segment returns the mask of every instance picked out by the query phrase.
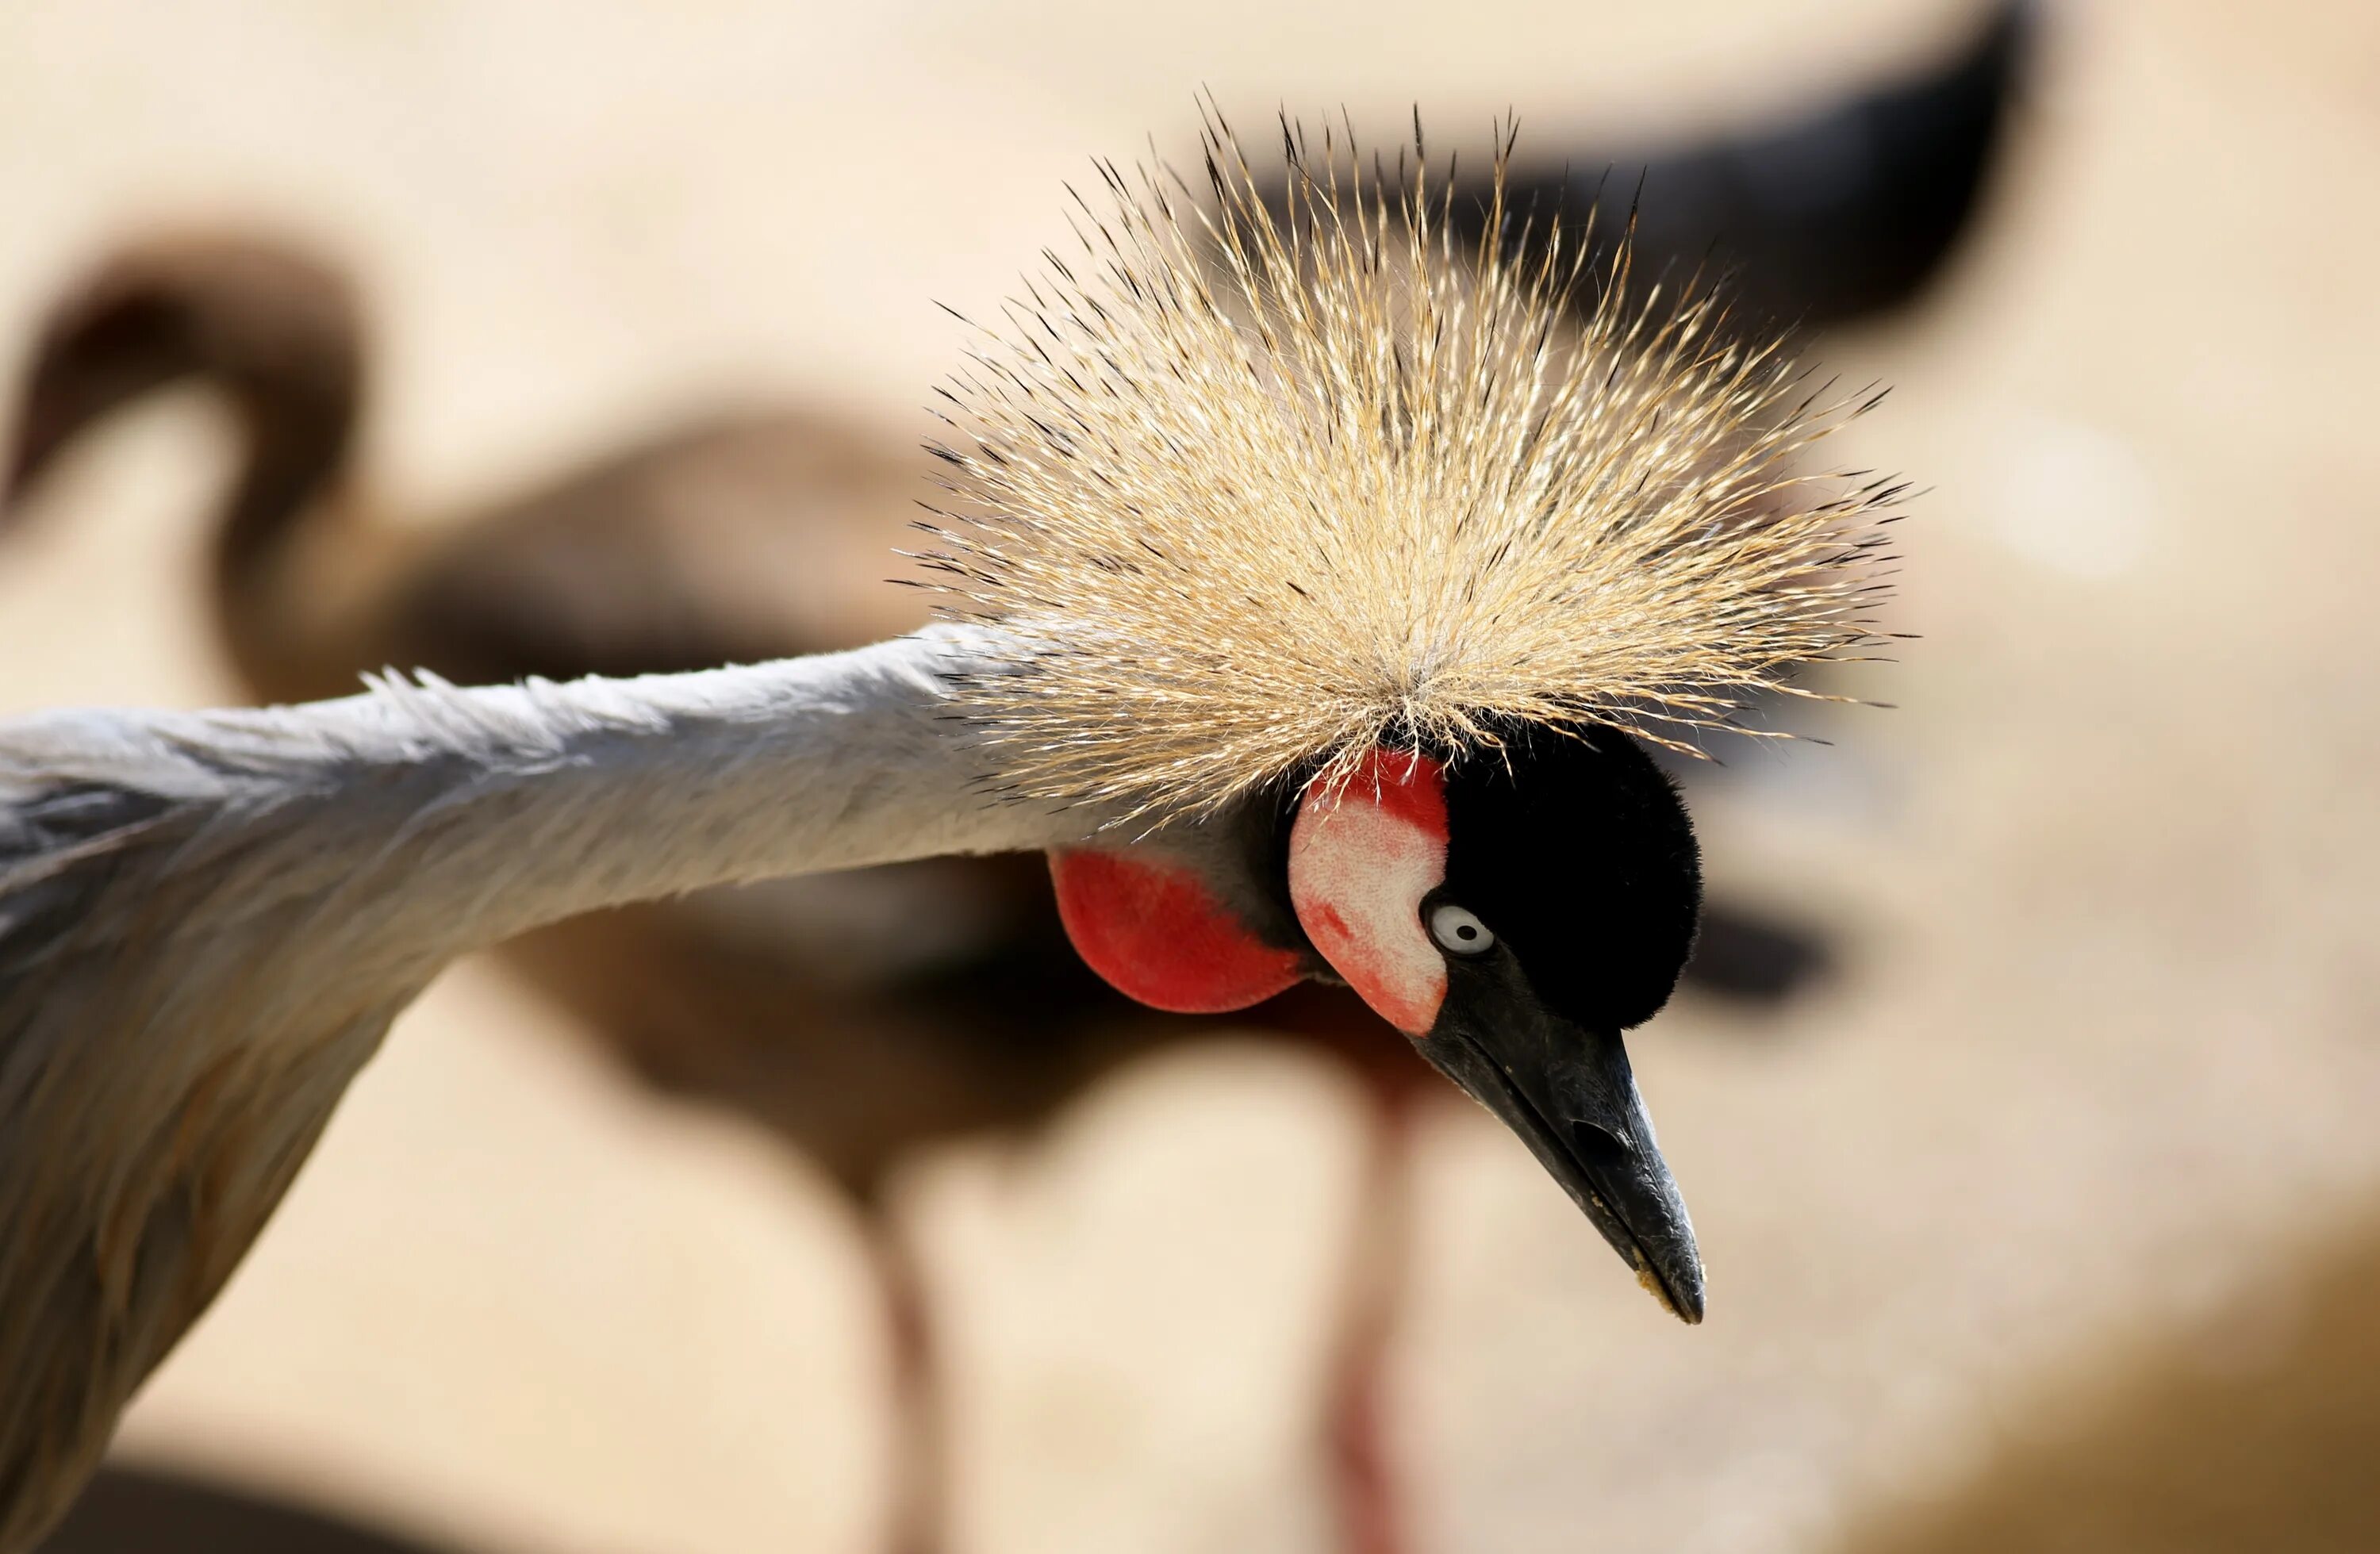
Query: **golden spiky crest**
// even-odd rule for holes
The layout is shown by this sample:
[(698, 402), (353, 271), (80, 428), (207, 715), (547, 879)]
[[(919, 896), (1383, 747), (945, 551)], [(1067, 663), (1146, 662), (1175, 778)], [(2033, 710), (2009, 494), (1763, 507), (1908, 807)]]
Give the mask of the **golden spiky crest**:
[(1226, 122), (1204, 115), (1205, 200), (1165, 169), (1099, 167), (1111, 207), (1101, 213), (1076, 195), (1086, 264), (1054, 254), (944, 392), (957, 446), (938, 446), (957, 500), (929, 554), (943, 614), (994, 625), (1018, 645), (1019, 672), (977, 677), (960, 690), (1010, 789), (1026, 796), (1112, 803), (1133, 816), (1211, 810), (1257, 785), (1311, 770), (1335, 783), (1376, 745), (1425, 748), (1450, 759), (1495, 746), (1512, 721), (1560, 728), (1607, 722), (1679, 748), (1693, 730), (1726, 725), (1750, 695), (1785, 690), (1793, 669), (1874, 642), (1879, 531), (1903, 488), (1886, 480), (1801, 471), (1800, 455), (1876, 397), (1819, 401), (1777, 346), (1733, 338), (1719, 300), (1696, 286), (1631, 288), (1625, 240), (1589, 274), (1584, 236), (1550, 227), (1535, 240), (1503, 206), (1512, 130), (1500, 129), (1483, 238), (1457, 244), (1447, 177), (1431, 177), (1417, 119), (1411, 152), (1366, 175), (1352, 137), (1326, 134), (1318, 158), (1300, 126), (1281, 121), (1287, 194), (1268, 201)]

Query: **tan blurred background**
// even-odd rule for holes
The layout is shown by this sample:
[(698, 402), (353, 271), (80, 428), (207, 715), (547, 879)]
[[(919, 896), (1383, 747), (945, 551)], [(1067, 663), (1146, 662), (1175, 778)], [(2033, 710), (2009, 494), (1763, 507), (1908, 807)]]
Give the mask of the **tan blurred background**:
[[(1657, 1311), (1509, 1136), (1451, 1099), (1426, 1123), (1414, 1307), (1394, 1349), (1394, 1429), (1423, 1548), (1482, 1553), (2380, 1547), (2380, 1343), (2362, 1321), (2380, 1236), (2379, 818), (2369, 598), (2380, 552), (2367, 409), (2380, 344), (2380, 12), (2364, 3), (2050, 5), (2035, 80), (1972, 241), (1914, 314), (1826, 341), (1828, 366), (1898, 385), (1849, 451), (1925, 482), (1896, 625), (1925, 638), (1862, 687), (1900, 705), (1837, 718), (1837, 744), (1749, 754), (1698, 814), (1716, 886), (1815, 916), (1840, 938), (1837, 979), (1777, 1019), (1686, 998), (1633, 1045), (1710, 1260), (1712, 1319), (1689, 1331)], [(1949, 0), (1675, 0), (1660, 6), (904, 4), (84, 4), (0, 18), (0, 360), (14, 370), (53, 288), (126, 227), (176, 214), (250, 213), (310, 233), (358, 267), (377, 328), (367, 458), (399, 510), (436, 514), (686, 407), (748, 393), (827, 396), (909, 437), (962, 333), (931, 301), (986, 311), (1062, 225), (1061, 187), (1094, 154), (1186, 148), (1199, 85), (1243, 115), (1342, 105), (1388, 137), (1414, 101), (1449, 140), (1517, 107), (1528, 136), (1646, 137), (1724, 126), (1926, 55), (1973, 19)], [(736, 1123), (650, 1099), (527, 992), (467, 964), (403, 1019), (248, 1267), (136, 1407), (118, 1452), (471, 1554), (708, 1554), (870, 1548), (883, 1479), (881, 1352), (848, 1210), (801, 1161)], [(1306, 1552), (1330, 1547), (1312, 1422), (1359, 1142), (1350, 1085), (1329, 1065), (1227, 1043), (1123, 1075), (1028, 1148), (954, 1147), (912, 1172), (900, 1197), (953, 1337), (961, 1549)], [(227, 467), (221, 419), (183, 397), (65, 469), (44, 521), (0, 550), (0, 709), (233, 699), (197, 587), (200, 513)]]

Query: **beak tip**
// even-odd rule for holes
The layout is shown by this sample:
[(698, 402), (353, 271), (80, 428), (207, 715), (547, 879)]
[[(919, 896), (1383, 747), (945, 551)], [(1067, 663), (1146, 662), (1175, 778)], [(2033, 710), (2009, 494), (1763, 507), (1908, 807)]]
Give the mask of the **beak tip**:
[(1699, 1266), (1686, 1271), (1688, 1276), (1673, 1281), (1664, 1278), (1640, 1249), (1635, 1257), (1638, 1281), (1666, 1309), (1687, 1326), (1699, 1326), (1704, 1319), (1706, 1309), (1705, 1292)]

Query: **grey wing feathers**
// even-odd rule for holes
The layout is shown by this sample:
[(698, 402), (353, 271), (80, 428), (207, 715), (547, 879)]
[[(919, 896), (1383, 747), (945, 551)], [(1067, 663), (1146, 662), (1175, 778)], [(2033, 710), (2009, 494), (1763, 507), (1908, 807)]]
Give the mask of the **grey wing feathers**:
[(214, 1295), (295, 1174), (355, 1069), (375, 1044), (394, 1004), (328, 1016), (330, 1039), (304, 1049), (241, 1040), (258, 1014), (256, 956), (206, 930), (207, 896), (166, 863), (206, 836), (210, 821), (245, 798), (272, 802), (273, 782), (225, 770), (197, 754), (175, 716), (72, 714), (0, 729), (0, 1554), (24, 1554), (62, 1512), (92, 1470), (130, 1393)]

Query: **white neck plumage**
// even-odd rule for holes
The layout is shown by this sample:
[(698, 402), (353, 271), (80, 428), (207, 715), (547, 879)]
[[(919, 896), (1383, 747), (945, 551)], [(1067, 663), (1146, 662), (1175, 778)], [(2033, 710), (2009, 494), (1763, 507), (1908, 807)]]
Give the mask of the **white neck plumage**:
[(424, 945), (450, 954), (583, 910), (716, 885), (941, 855), (1035, 849), (1086, 838), (1097, 821), (1089, 812), (1005, 801), (986, 787), (987, 763), (951, 709), (946, 675), (995, 651), (984, 637), (946, 631), (839, 654), (684, 675), (467, 691), (390, 684), (368, 697), (290, 715), (323, 721), (370, 766), (404, 776), (358, 784), (343, 773), (332, 805), (361, 808), (322, 819), (338, 837), (382, 836), (402, 845), (388, 860), (388, 892), (442, 914), (449, 927), (424, 924)]
[[(941, 630), (850, 652), (680, 675), (469, 689), (391, 680), (358, 697), (294, 708), (202, 714), (75, 713), (0, 729), (0, 793), (20, 827), (72, 791), (81, 837), (140, 823), (105, 852), (134, 881), (156, 869), (152, 889), (204, 888), (209, 909), (176, 938), (270, 916), (307, 899), (333, 917), (370, 920), (371, 965), (437, 961), (579, 911), (721, 884), (946, 854), (1031, 849), (1084, 839), (1097, 823), (1088, 812), (1001, 801), (984, 789), (984, 761), (950, 710), (946, 674), (995, 658), (997, 645), (979, 635)], [(0, 834), (0, 893), (11, 873), (40, 866), (40, 849)], [(128, 929), (86, 901), (81, 928), (118, 937)], [(211, 866), (146, 844), (168, 836), (200, 850)], [(318, 925), (360, 951), (353, 921)]]

